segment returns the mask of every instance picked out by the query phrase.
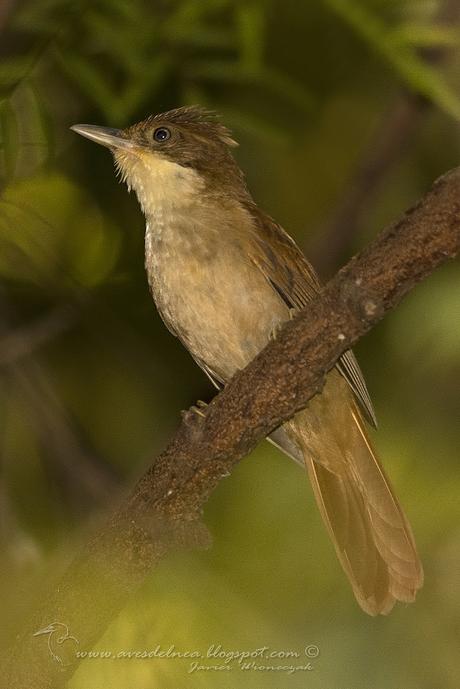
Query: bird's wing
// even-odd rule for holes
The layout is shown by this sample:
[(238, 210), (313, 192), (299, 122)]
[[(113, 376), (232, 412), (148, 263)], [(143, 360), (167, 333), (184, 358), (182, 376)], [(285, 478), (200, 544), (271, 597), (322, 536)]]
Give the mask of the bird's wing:
[[(288, 307), (299, 311), (320, 292), (321, 286), (315, 271), (291, 237), (272, 219), (263, 213), (255, 204), (251, 204), (247, 207), (254, 221), (254, 232), (250, 258), (262, 272), (272, 287)], [(357, 362), (352, 352), (348, 350), (338, 361), (337, 368), (350, 386), (367, 420), (371, 425), (376, 426), (376, 419), (373, 407), (364, 379)]]
[(204, 371), (211, 382), (218, 390), (222, 390), (225, 385), (225, 381), (214, 371), (200, 358), (195, 356), (191, 354), (192, 357), (198, 365)]
[[(203, 360), (189, 352), (194, 360), (200, 368), (204, 371), (211, 382), (219, 391), (224, 387), (225, 383)], [(187, 344), (174, 328), (169, 320), (165, 316), (157, 304), (157, 309), (164, 323), (171, 334), (180, 340), (186, 349), (188, 349)]]
[(343, 354), (337, 363), (336, 367), (349, 384), (361, 409), (364, 413), (366, 420), (375, 428), (377, 428), (377, 420), (371, 399), (362, 373), (353, 352), (350, 350)]

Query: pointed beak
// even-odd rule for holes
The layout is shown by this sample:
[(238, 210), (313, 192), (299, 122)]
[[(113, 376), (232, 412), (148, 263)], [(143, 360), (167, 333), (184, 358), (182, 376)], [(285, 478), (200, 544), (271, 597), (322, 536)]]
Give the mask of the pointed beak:
[(110, 148), (115, 148), (132, 149), (134, 145), (132, 141), (124, 137), (122, 130), (94, 125), (80, 124), (69, 127), (75, 132), (95, 142)]
[(51, 633), (51, 632), (55, 631), (55, 628), (52, 626), (54, 625), (50, 625), (46, 627), (40, 630), (39, 630), (33, 634), (34, 637), (37, 636)]

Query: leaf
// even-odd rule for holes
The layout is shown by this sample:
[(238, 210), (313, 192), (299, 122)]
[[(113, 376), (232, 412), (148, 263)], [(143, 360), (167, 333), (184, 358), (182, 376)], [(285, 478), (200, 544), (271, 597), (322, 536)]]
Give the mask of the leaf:
[(391, 30), (388, 35), (388, 38), (396, 48), (404, 46), (411, 46), (417, 48), (456, 48), (460, 47), (460, 28), (456, 27), (429, 25), (420, 25), (412, 24), (403, 24)]
[(16, 170), (18, 156), (19, 142), (19, 129), (16, 114), (9, 100), (5, 100), (0, 106), (0, 145), (3, 155), (5, 178), (13, 178)]
[(39, 284), (43, 288), (51, 285), (52, 289), (90, 287), (105, 281), (115, 266), (121, 248), (121, 235), (118, 228), (109, 223), (91, 196), (74, 182), (59, 174), (41, 174), (25, 180), (15, 181), (5, 189), (0, 200), (0, 278)]
[(22, 3), (14, 13), (11, 20), (11, 26), (16, 29), (32, 34), (51, 36), (55, 36), (62, 28), (62, 17), (59, 15), (65, 13), (70, 16), (74, 9), (68, 0), (40, 0), (40, 3)]
[(29, 86), (35, 100), (35, 106), (37, 118), (37, 129), (39, 126), (41, 140), (46, 144), (48, 158), (53, 154), (55, 146), (54, 129), (54, 122), (51, 113), (46, 105), (42, 90), (40, 89), (32, 82)]
[(244, 85), (255, 85), (264, 88), (267, 92), (271, 92), (305, 112), (310, 112), (314, 102), (311, 94), (299, 82), (285, 74), (274, 69), (262, 67), (258, 69), (251, 69), (234, 62), (214, 60), (216, 61), (196, 61), (189, 66), (190, 76), (196, 79), (200, 79)]
[(3, 59), (0, 63), (0, 88), (3, 88), (15, 85), (25, 77), (26, 77), (30, 70), (32, 61), (30, 55), (21, 55), (23, 56), (18, 56), (7, 59)]
[(117, 17), (107, 16), (96, 9), (86, 12), (84, 18), (85, 29), (90, 37), (96, 37), (99, 48), (112, 58), (113, 62), (123, 71), (134, 75), (146, 71), (146, 52), (158, 43), (158, 28), (142, 25), (142, 16), (136, 20), (127, 22), (120, 22)]
[(239, 56), (242, 66), (249, 70), (259, 70), (263, 64), (263, 58), (265, 38), (265, 13), (263, 7), (254, 2), (248, 2), (237, 7), (237, 22), (239, 38)]
[(260, 82), (265, 86), (267, 90), (271, 91), (298, 108), (305, 112), (310, 112), (314, 104), (314, 99), (311, 93), (300, 83), (286, 74), (272, 68), (264, 68), (261, 73), (260, 78)]
[(393, 30), (387, 26), (359, 3), (351, 0), (322, 0), (325, 4), (345, 21), (375, 50), (390, 64), (411, 89), (425, 97), (455, 119), (460, 119), (460, 99), (444, 80), (439, 72), (422, 58), (413, 47), (406, 45), (400, 45), (393, 40)]
[(176, 43), (198, 48), (226, 50), (234, 49), (236, 45), (235, 32), (231, 29), (215, 27), (204, 27), (192, 25), (185, 25), (178, 28), (167, 27), (162, 34), (172, 43)]
[(247, 83), (252, 81), (257, 77), (257, 73), (244, 68), (238, 63), (234, 61), (213, 59), (208, 60), (197, 60), (191, 61), (187, 67), (187, 75), (196, 78), (219, 82), (237, 83)]
[(64, 51), (56, 50), (56, 56), (59, 64), (68, 77), (77, 84), (88, 99), (96, 104), (104, 114), (109, 122), (117, 110), (117, 97), (107, 85), (107, 79), (106, 75), (100, 73), (95, 64), (91, 60), (69, 50)]
[(251, 138), (260, 140), (263, 144), (267, 144), (271, 146), (285, 146), (293, 140), (290, 132), (278, 126), (270, 124), (266, 118), (261, 118), (246, 112), (242, 113), (241, 111), (232, 109), (227, 107), (221, 107), (221, 111), (224, 116), (226, 121), (230, 123), (231, 127), (235, 128), (247, 133)]
[(117, 261), (121, 247), (121, 234), (117, 229), (107, 225), (99, 209), (87, 205), (79, 207), (81, 212), (77, 222), (69, 226), (69, 231), (66, 238), (65, 255), (69, 272), (78, 284), (88, 288), (93, 287), (105, 281), (111, 273)]
[(103, 10), (103, 14), (106, 18), (111, 15), (114, 11), (118, 13), (121, 19), (128, 21), (138, 21), (145, 13), (145, 8), (140, 0), (100, 0), (99, 5)]
[(167, 26), (168, 33), (176, 29), (180, 31), (182, 27), (197, 27), (204, 18), (208, 18), (210, 15), (214, 15), (228, 7), (232, 8), (234, 5), (234, 0), (201, 0), (198, 2), (195, 0), (184, 0), (180, 3), (176, 3), (178, 8), (166, 19), (165, 25)]
[(115, 124), (125, 124), (144, 102), (149, 101), (155, 94), (159, 88), (161, 83), (167, 74), (170, 68), (170, 61), (168, 57), (161, 56), (151, 63), (148, 70), (144, 70), (136, 79), (132, 78), (128, 80), (125, 89), (121, 92), (117, 109), (113, 116), (111, 121)]
[(11, 96), (0, 104), (0, 145), (3, 151), (4, 167), (4, 177), (16, 177), (29, 176), (45, 163), (52, 148), (52, 126), (50, 122), (49, 113), (43, 102), (42, 92), (35, 86), (33, 81), (26, 80), (20, 83), (14, 90)]
[(419, 57), (414, 53), (407, 50), (405, 54), (395, 54), (392, 58), (392, 62), (400, 74), (412, 89), (425, 97), (455, 119), (460, 120), (460, 99), (444, 80), (437, 69), (427, 64)]

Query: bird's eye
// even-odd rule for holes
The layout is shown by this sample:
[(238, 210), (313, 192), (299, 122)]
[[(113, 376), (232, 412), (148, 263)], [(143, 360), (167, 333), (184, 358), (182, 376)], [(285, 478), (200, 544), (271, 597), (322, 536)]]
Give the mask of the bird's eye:
[(157, 142), (161, 143), (167, 140), (171, 137), (171, 133), (169, 129), (165, 127), (159, 127), (154, 130), (153, 135), (153, 139)]

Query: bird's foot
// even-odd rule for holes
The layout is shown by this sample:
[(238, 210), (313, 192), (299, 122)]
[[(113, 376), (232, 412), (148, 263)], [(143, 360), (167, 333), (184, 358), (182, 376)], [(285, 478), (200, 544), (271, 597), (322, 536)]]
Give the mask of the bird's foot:
[(208, 404), (205, 402), (201, 400), (197, 400), (196, 405), (192, 405), (189, 410), (189, 411), (198, 415), (201, 417), (205, 417), (205, 414), (203, 410), (207, 408)]
[(273, 327), (270, 332), (269, 339), (271, 341), (275, 341), (277, 338), (283, 323), (279, 323), (274, 326)]
[[(269, 338), (271, 340), (276, 340), (278, 336), (280, 331), (284, 325), (284, 321), (279, 323), (278, 323), (274, 326), (273, 327), (270, 333)], [(293, 319), (297, 311), (297, 310), (293, 308), (289, 308), (289, 320)]]

